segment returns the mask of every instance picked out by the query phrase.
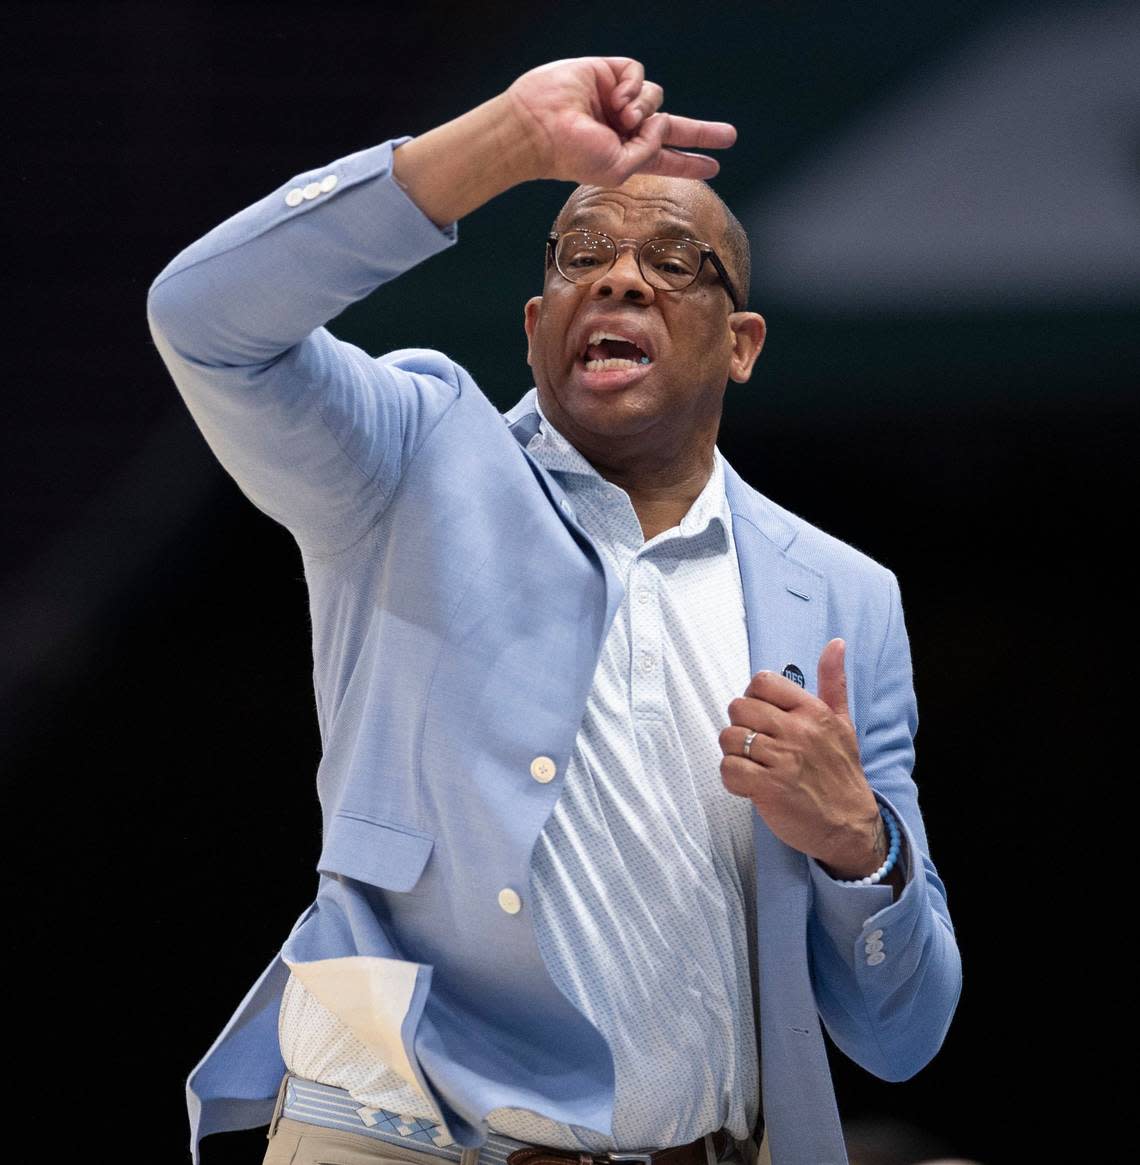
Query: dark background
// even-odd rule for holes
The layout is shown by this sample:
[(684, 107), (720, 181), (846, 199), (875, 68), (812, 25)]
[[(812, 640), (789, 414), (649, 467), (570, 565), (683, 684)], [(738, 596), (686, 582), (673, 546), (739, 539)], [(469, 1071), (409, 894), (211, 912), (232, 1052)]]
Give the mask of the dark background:
[[(839, 2), (458, 7), (422, 4), (8, 4), (7, 129), (10, 323), (4, 485), (6, 652), (1, 677), (19, 975), (11, 1000), (51, 1019), (52, 1039), (33, 1039), (22, 1069), (52, 1113), (112, 1082), (130, 1082), (146, 1160), (185, 1160), (183, 1081), (314, 894), (320, 825), (313, 778), (319, 754), (302, 561), (290, 536), (252, 507), (214, 461), (153, 349), (144, 317), (148, 284), (181, 247), (298, 172), (403, 133), (418, 134), (492, 96), (530, 66), (587, 52), (637, 56), (666, 91), (666, 110), (736, 123), (741, 135), (715, 186), (742, 217), (818, 151), (942, 65), (956, 45), (1000, 20), (1046, 20), (1049, 6), (983, 3)], [(891, 567), (899, 576), (911, 639), (921, 720), (916, 771), (934, 857), (948, 888), (966, 971), (959, 1012), (940, 1055), (912, 1081), (889, 1085), (834, 1056), (840, 1112), (851, 1121), (891, 1117), (932, 1131), (950, 1151), (988, 1163), (1025, 1160), (1058, 1136), (1062, 1081), (1084, 1038), (1071, 995), (1100, 991), (1082, 874), (1103, 850), (1092, 786), (1126, 782), (1130, 767), (1104, 755), (1103, 733), (1117, 718), (1105, 674), (1119, 659), (1132, 591), (1114, 571), (1111, 507), (1125, 496), (1136, 422), (1136, 284), (1102, 294), (955, 295), (934, 308), (903, 302), (865, 311), (766, 293), (765, 252), (756, 249), (752, 302), (768, 318), (769, 340), (750, 384), (729, 388), (720, 449), (765, 494)], [(346, 312), (332, 328), (375, 353), (403, 346), (440, 347), (464, 365), (504, 410), (529, 388), (521, 304), (540, 288), (543, 234), (570, 187), (548, 182), (514, 190), (461, 223), (459, 244)], [(1140, 204), (1137, 107), (1115, 100), (1103, 116), (1121, 142), (1134, 209)], [(258, 1131), (207, 1140), (203, 1160), (260, 1162), (265, 1137)], [(503, 252), (509, 261), (488, 279), (490, 258)], [(1025, 189), (1027, 219), (1040, 191)]]

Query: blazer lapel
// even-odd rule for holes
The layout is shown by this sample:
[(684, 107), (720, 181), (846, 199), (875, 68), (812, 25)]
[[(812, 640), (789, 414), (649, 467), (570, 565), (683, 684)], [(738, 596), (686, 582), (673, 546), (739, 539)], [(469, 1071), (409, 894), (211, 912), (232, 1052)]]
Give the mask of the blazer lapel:
[(624, 587), (617, 575), (597, 549), (588, 533), (579, 525), (572, 504), (555, 477), (529, 453), (526, 447), (539, 429), (541, 419), (536, 406), (537, 389), (532, 387), (507, 413), (501, 415), (554, 508), (573, 536), (593, 559), (605, 582), (606, 612), (604, 627), (608, 630), (619, 608), (625, 592)]
[[(757, 874), (757, 930), (761, 1031), (760, 1045), (764, 1112), (774, 1159), (825, 1161), (842, 1160), (842, 1135), (808, 970), (807, 927), (811, 885), (806, 856), (778, 839), (757, 811), (753, 813)], [(767, 669), (781, 674), (788, 664), (795, 664), (803, 674), (805, 690), (817, 695), (817, 666), (825, 641), (828, 607), (826, 578), (787, 554), (796, 529), (760, 495), (745, 484), (726, 462), (725, 477), (744, 598), (752, 672)]]
[(827, 588), (823, 576), (788, 555), (787, 549), (795, 537), (795, 528), (745, 484), (726, 461), (725, 466), (725, 487), (733, 517), (733, 528), (744, 597), (752, 671), (771, 670), (781, 674), (789, 663), (802, 671), (806, 690), (816, 695), (818, 660), (823, 648), (827, 616)]

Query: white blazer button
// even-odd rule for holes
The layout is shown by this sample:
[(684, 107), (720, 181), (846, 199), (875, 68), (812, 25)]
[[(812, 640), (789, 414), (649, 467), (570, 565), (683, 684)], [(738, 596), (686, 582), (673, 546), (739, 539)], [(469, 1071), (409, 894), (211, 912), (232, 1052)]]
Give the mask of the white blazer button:
[(312, 182), (304, 187), (302, 193), (304, 199), (308, 200), (312, 200), (318, 197), (321, 192), (320, 184), (316, 182)]
[(883, 935), (883, 931), (880, 929), (876, 929), (868, 934), (865, 938), (869, 941), (873, 941), (880, 940)]
[(319, 184), (322, 193), (327, 193), (334, 189), (338, 182), (338, 178), (336, 174), (329, 174), (322, 179)]
[(868, 954), (873, 954), (882, 950), (884, 945), (882, 941), (877, 939), (875, 940), (868, 940), (865, 945), (865, 952)]
[(541, 783), (547, 783), (553, 779), (556, 774), (557, 769), (552, 759), (546, 756), (538, 756), (533, 759), (530, 765), (530, 773), (535, 780)]
[(296, 207), (304, 200), (304, 194), (302, 188), (292, 188), (285, 197), (286, 204), (291, 207)]
[(877, 966), (885, 960), (886, 956), (883, 951), (877, 951), (867, 956), (867, 964), (871, 966)]
[(500, 890), (498, 897), (498, 902), (502, 910), (509, 914), (517, 914), (521, 909), (521, 900), (517, 892), (508, 887)]

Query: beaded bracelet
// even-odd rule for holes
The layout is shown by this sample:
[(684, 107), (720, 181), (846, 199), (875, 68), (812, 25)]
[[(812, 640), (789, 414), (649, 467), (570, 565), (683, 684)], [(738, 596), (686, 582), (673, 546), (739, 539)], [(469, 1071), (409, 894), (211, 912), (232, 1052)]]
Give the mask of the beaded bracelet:
[(893, 869), (899, 856), (901, 845), (900, 832), (897, 824), (891, 812), (885, 806), (880, 806), (882, 817), (887, 827), (890, 840), (888, 855), (884, 863), (875, 871), (871, 874), (861, 878), (852, 880), (839, 880), (841, 885), (858, 886), (868, 886), (880, 883)]

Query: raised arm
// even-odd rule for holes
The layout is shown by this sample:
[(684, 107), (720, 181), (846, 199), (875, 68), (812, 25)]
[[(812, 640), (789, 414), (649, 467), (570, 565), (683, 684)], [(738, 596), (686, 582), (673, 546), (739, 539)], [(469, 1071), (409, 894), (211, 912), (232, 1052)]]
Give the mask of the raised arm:
[(615, 183), (638, 171), (707, 178), (718, 170), (712, 158), (675, 149), (729, 146), (736, 137), (732, 126), (661, 114), (662, 91), (628, 58), (593, 57), (556, 62), (525, 73), (503, 93), (417, 139), (398, 138), (295, 176), (185, 249), (161, 272), (149, 291), (148, 314), (155, 343), (198, 426), (223, 465), (255, 505), (293, 531), (304, 551), (327, 555), (347, 549), (376, 520), (420, 445), (461, 390), (459, 370), (441, 353), (407, 349), (376, 359), (331, 335), (323, 326), (356, 300), (457, 240), (456, 220), (518, 182), (539, 178)]

